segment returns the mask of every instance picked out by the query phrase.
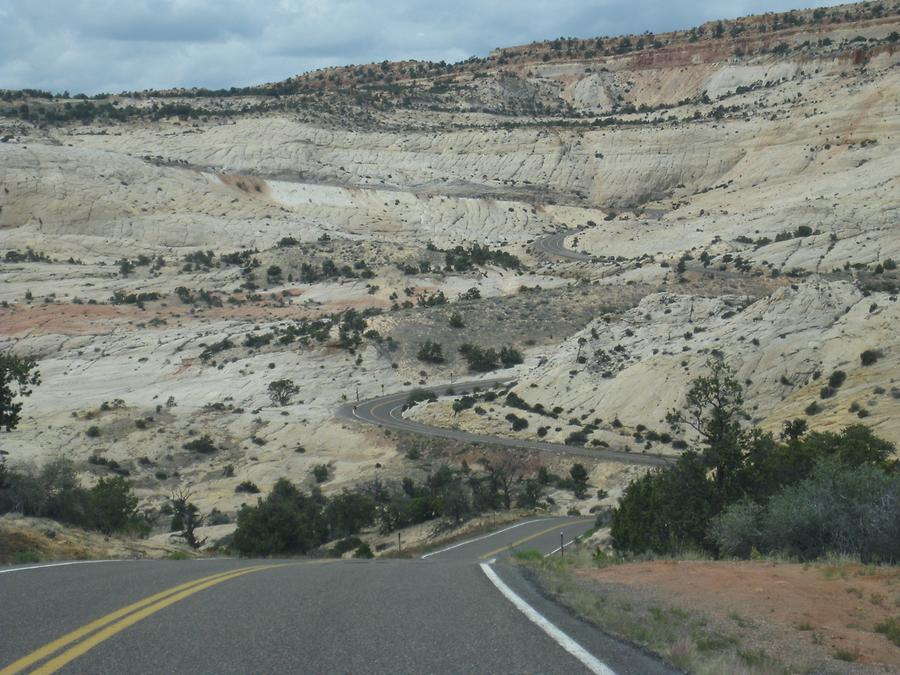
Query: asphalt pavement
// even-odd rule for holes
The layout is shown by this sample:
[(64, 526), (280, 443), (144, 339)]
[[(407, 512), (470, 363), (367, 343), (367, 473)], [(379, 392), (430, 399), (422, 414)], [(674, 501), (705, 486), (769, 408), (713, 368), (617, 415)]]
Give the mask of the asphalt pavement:
[[(503, 562), (516, 551), (536, 550), (545, 555), (564, 555), (572, 540), (592, 527), (592, 518), (536, 517), (430, 551), (415, 560), (252, 560), (223, 558), (177, 561), (93, 561), (0, 568), (0, 675), (20, 673), (328, 673), (594, 673), (630, 675), (674, 672), (655, 657), (606, 635), (542, 595), (519, 569)], [(426, 426), (401, 417), (407, 391), (342, 406), (337, 416), (431, 436), (636, 464), (663, 465), (669, 458), (603, 449), (592, 449), (490, 436)], [(536, 249), (570, 259), (589, 260), (592, 256), (564, 249), (565, 231), (534, 242)], [(453, 385), (456, 393), (511, 381), (496, 378)], [(440, 396), (450, 385), (429, 388)]]
[[(402, 415), (409, 391), (405, 390), (361, 401), (342, 405), (335, 413), (339, 418), (358, 421), (432, 437), (444, 438), (461, 442), (509, 447), (567, 456), (591, 458), (629, 464), (652, 466), (664, 466), (673, 462), (674, 458), (641, 452), (558, 444), (531, 440), (481, 434), (455, 429), (426, 425), (407, 418)], [(512, 378), (495, 378), (418, 388), (418, 389), (432, 392), (437, 396), (444, 395), (451, 389), (457, 395), (479, 388), (485, 390), (495, 385), (513, 382)]]
[[(637, 465), (664, 466), (675, 461), (672, 457), (604, 448), (588, 448), (498, 436), (479, 434), (453, 429), (430, 426), (406, 418), (401, 415), (410, 390), (405, 390), (357, 402), (344, 404), (336, 412), (336, 417), (424, 435), (477, 444), (487, 444), (576, 457), (585, 457)], [(579, 233), (581, 229), (567, 230), (535, 240), (533, 246), (536, 250), (571, 259), (589, 260), (593, 257), (564, 247), (565, 237)], [(431, 392), (438, 396), (447, 394), (451, 389), (456, 395), (479, 388), (483, 390), (497, 385), (513, 383), (514, 379), (508, 376), (450, 384), (416, 388)]]
[(589, 261), (593, 259), (592, 255), (572, 250), (565, 247), (565, 238), (578, 234), (582, 230), (576, 229), (574, 230), (567, 230), (537, 239), (532, 244), (532, 248), (537, 252), (551, 255), (577, 261)]
[(101, 562), (71, 565), (0, 568), (0, 675), (22, 672), (111, 673), (515, 673), (671, 673), (659, 660), (605, 635), (542, 596), (517, 569), (501, 561), (514, 550), (534, 549), (557, 556), (560, 531), (566, 541), (591, 527), (589, 518), (535, 518), (456, 544), (416, 560), (337, 561), (325, 560), (249, 560), (233, 559)]

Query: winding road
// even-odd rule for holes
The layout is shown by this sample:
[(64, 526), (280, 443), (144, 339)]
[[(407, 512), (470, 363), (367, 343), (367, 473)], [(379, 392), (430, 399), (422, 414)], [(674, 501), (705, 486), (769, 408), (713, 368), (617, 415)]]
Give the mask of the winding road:
[[(630, 464), (652, 466), (663, 466), (673, 463), (675, 458), (657, 455), (602, 448), (593, 448), (474, 433), (455, 429), (431, 426), (403, 417), (402, 413), (409, 391), (403, 391), (361, 401), (357, 404), (348, 403), (339, 407), (335, 415), (342, 419), (359, 421), (387, 428), (462, 442), (494, 445), (568, 456), (584, 457)], [(479, 386), (482, 390), (495, 386), (514, 382), (513, 378), (495, 378), (464, 382), (451, 385), (441, 385), (418, 388), (433, 393), (437, 396), (445, 395), (450, 391), (456, 394), (470, 392)]]
[(575, 235), (583, 231), (580, 229), (573, 230), (566, 230), (544, 237), (535, 240), (532, 244), (533, 249), (538, 252), (572, 260), (585, 261), (593, 260), (593, 255), (572, 250), (565, 247), (565, 238)]
[(557, 555), (561, 536), (567, 542), (591, 526), (591, 518), (534, 518), (439, 550), (414, 560), (267, 560), (209, 559), (178, 561), (93, 561), (0, 568), (0, 675), (24, 673), (333, 673), (571, 673), (634, 674), (674, 672), (654, 657), (607, 636), (542, 596), (517, 569), (502, 560), (517, 548)]
[[(655, 657), (608, 636), (542, 595), (518, 568), (503, 561), (515, 550), (536, 550), (546, 555), (564, 555), (567, 546), (593, 526), (593, 517), (537, 517), (431, 551), (414, 560), (246, 560), (219, 558), (178, 561), (77, 561), (0, 568), (0, 675), (27, 673), (325, 673), (584, 673), (632, 675), (676, 672)], [(478, 434), (428, 426), (402, 417), (407, 391), (340, 406), (336, 416), (430, 436), (643, 465), (664, 465), (670, 458), (604, 449), (593, 449)], [(541, 240), (535, 245), (546, 252), (581, 261), (592, 257), (563, 248), (565, 232)], [(456, 394), (513, 382), (511, 378), (494, 378), (451, 385)], [(448, 394), (451, 384), (427, 388), (436, 395)]]
[[(611, 449), (589, 448), (506, 437), (480, 434), (454, 429), (430, 426), (403, 417), (402, 413), (409, 391), (403, 391), (340, 406), (335, 414), (338, 418), (359, 421), (384, 427), (423, 435), (476, 444), (487, 444), (569, 456), (585, 457), (637, 465), (664, 466), (674, 462), (675, 458), (665, 456)], [(535, 240), (533, 244), (535, 250), (566, 258), (580, 260), (591, 260), (592, 256), (565, 248), (565, 237), (582, 232), (581, 228), (564, 231)], [(454, 384), (418, 388), (438, 396), (445, 395), (452, 390), (456, 394), (470, 392), (479, 387), (483, 389), (513, 383), (515, 379), (507, 377), (472, 381)]]

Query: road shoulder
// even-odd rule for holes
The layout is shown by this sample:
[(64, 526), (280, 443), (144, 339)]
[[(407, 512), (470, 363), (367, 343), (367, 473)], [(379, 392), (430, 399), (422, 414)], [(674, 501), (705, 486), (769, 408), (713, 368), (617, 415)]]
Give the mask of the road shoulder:
[(584, 620), (573, 611), (553, 598), (543, 587), (533, 572), (529, 568), (496, 561), (491, 567), (495, 573), (516, 595), (587, 651), (597, 656), (607, 666), (618, 675), (668, 674), (677, 672), (657, 656), (639, 646), (635, 645), (603, 632), (595, 625)]
[(587, 550), (575, 550), (566, 561), (522, 555), (511, 561), (545, 598), (555, 601), (604, 632), (658, 654), (679, 669), (689, 672), (776, 672), (873, 673), (896, 667), (896, 650), (874, 625), (893, 611), (886, 601), (897, 569), (842, 565), (820, 567), (772, 561), (647, 560), (636, 562), (594, 561)]

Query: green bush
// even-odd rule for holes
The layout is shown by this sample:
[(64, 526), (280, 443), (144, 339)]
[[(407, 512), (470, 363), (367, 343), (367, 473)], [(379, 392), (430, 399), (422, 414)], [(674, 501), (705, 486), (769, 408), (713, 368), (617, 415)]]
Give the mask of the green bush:
[(755, 548), (808, 558), (831, 552), (857, 556), (866, 560), (896, 561), (900, 544), (900, 475), (890, 460), (896, 448), (861, 425), (849, 426), (840, 433), (806, 433), (806, 424), (786, 423), (781, 442), (758, 429), (743, 429), (742, 391), (730, 368), (712, 362), (710, 375), (696, 379), (688, 393), (686, 413), (671, 413), (666, 417), (675, 430), (687, 423), (702, 436), (702, 452), (686, 452), (674, 465), (636, 479), (627, 487), (612, 520), (612, 539), (616, 549), (637, 553), (650, 552), (668, 554), (694, 548), (729, 555), (747, 555)]
[(511, 347), (503, 347), (498, 351), (493, 348), (484, 348), (469, 343), (460, 346), (459, 351), (467, 361), (470, 371), (477, 372), (486, 372), (494, 370), (500, 367), (509, 367), (523, 362), (521, 352)]
[(572, 432), (565, 438), (564, 443), (567, 445), (572, 445), (583, 446), (587, 442), (588, 438), (586, 433), (582, 430), (577, 430)]
[(229, 516), (221, 511), (217, 508), (213, 508), (206, 519), (208, 524), (212, 526), (217, 525), (222, 525), (231, 523), (231, 520)]
[(247, 556), (266, 556), (280, 554), (303, 554), (325, 542), (327, 538), (327, 524), (321, 516), (321, 505), (313, 498), (300, 491), (288, 479), (280, 479), (266, 498), (258, 500), (257, 506), (244, 506), (238, 513), (236, 530), (231, 545), (241, 554)]
[(879, 633), (883, 634), (895, 645), (900, 647), (900, 616), (889, 618), (882, 622), (876, 625), (875, 630)]
[[(93, 520), (88, 491), (81, 486), (74, 463), (70, 459), (61, 458), (50, 461), (38, 471), (18, 471), (6, 469), (0, 483), (0, 513), (16, 510), (25, 515), (51, 518), (83, 527), (93, 527)], [(6, 466), (0, 462), (0, 467)]]
[(417, 353), (417, 358), (422, 361), (432, 363), (443, 363), (445, 359), (442, 352), (442, 348), (440, 344), (429, 339), (422, 343)]
[(452, 407), (455, 414), (471, 408), (475, 405), (476, 399), (469, 395), (464, 395), (453, 402)]
[(842, 386), (845, 381), (847, 376), (845, 372), (840, 370), (836, 370), (830, 375), (829, 380), (829, 386), (836, 389)]
[(20, 550), (15, 552), (12, 560), (13, 564), (32, 564), (40, 562), (42, 560), (40, 552), (35, 550)]
[(217, 448), (210, 437), (207, 434), (201, 437), (185, 443), (181, 446), (186, 450), (203, 454), (210, 454), (216, 452)]
[(313, 467), (312, 472), (316, 483), (321, 483), (327, 481), (329, 477), (330, 470), (327, 464), (318, 464)]
[(494, 265), (505, 268), (516, 269), (521, 268), (521, 263), (516, 256), (499, 250), (492, 250), (488, 247), (475, 244), (469, 250), (459, 245), (445, 252), (445, 260), (447, 268), (461, 273), (472, 269), (477, 266)]
[(78, 480), (74, 462), (64, 458), (51, 461), (38, 471), (6, 471), (0, 489), (0, 514), (14, 510), (28, 516), (45, 517), (87, 528), (97, 529), (107, 534), (126, 531), (145, 534), (148, 528), (145, 520), (137, 511), (137, 497), (133, 494), (132, 484), (121, 476), (100, 479), (92, 489), (84, 489)]
[(368, 543), (363, 542), (354, 550), (354, 558), (370, 559), (374, 558), (374, 554), (370, 547)]
[(523, 508), (530, 509), (536, 507), (543, 496), (543, 486), (539, 480), (533, 479), (523, 481), (521, 489), (517, 498), (517, 505)]
[(519, 351), (511, 347), (502, 347), (499, 352), (499, 357), (501, 364), (505, 367), (510, 367), (514, 365), (521, 364), (523, 361), (523, 357)]
[(268, 385), (268, 393), (273, 404), (277, 406), (282, 406), (287, 405), (294, 396), (301, 390), (291, 379), (280, 379), (272, 382)]
[(576, 483), (587, 484), (589, 478), (589, 474), (583, 464), (575, 463), (570, 469), (570, 476)]
[(711, 535), (722, 555), (749, 558), (754, 549), (759, 550), (763, 540), (762, 533), (762, 519), (764, 508), (749, 499), (744, 499), (732, 505), (717, 517), (711, 524)]
[(768, 553), (779, 553), (808, 560), (831, 554), (852, 556), (867, 562), (900, 562), (900, 474), (889, 474), (879, 467), (871, 465), (852, 467), (833, 459), (823, 459), (817, 463), (809, 477), (773, 496), (765, 507), (746, 501), (739, 502), (725, 510), (712, 525), (713, 537), (723, 554), (747, 556), (752, 548)]
[(804, 413), (808, 416), (813, 416), (819, 413), (823, 410), (822, 406), (818, 402), (814, 401), (804, 409)]
[(878, 361), (882, 354), (880, 350), (864, 350), (860, 355), (861, 365), (868, 366), (873, 364)]
[(363, 542), (358, 536), (351, 536), (339, 540), (331, 547), (330, 554), (336, 557), (341, 557), (348, 552), (357, 549)]
[(131, 483), (121, 476), (116, 476), (109, 478), (101, 478), (98, 482), (89, 492), (89, 501), (91, 508), (93, 521), (96, 528), (107, 534), (118, 532), (138, 530), (142, 529), (142, 523), (137, 511), (138, 500), (133, 492)]
[(474, 300), (481, 299), (481, 295), (480, 290), (476, 287), (471, 287), (464, 293), (459, 295), (459, 301), (469, 301)]
[(330, 536), (335, 537), (347, 537), (355, 535), (364, 528), (372, 525), (375, 519), (376, 503), (372, 495), (361, 492), (345, 491), (329, 499), (324, 509), (324, 516), (328, 524)]
[(513, 552), (513, 557), (521, 561), (534, 561), (538, 562), (543, 560), (544, 556), (542, 552), (535, 549), (526, 549)]
[(715, 501), (713, 484), (707, 477), (707, 466), (697, 453), (687, 452), (681, 456), (672, 468), (646, 474), (629, 484), (612, 518), (611, 535), (615, 549), (637, 553), (650, 552), (662, 554), (680, 551), (708, 548), (707, 531), (710, 519), (715, 513)]
[(528, 422), (526, 419), (518, 417), (518, 416), (512, 413), (508, 413), (505, 417), (506, 420), (510, 422), (513, 431), (519, 431), (523, 430), (529, 426)]
[(407, 409), (421, 402), (433, 402), (437, 401), (437, 398), (433, 392), (421, 389), (413, 389), (407, 396), (406, 401), (404, 405), (404, 409)]

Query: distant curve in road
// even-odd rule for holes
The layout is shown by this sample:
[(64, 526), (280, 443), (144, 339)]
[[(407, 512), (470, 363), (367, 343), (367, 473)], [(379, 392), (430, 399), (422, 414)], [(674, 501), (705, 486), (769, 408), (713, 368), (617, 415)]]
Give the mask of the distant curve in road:
[[(602, 448), (590, 449), (583, 447), (475, 433), (454, 429), (431, 426), (403, 417), (402, 410), (409, 392), (403, 391), (361, 401), (356, 404), (348, 403), (339, 407), (336, 414), (339, 418), (359, 421), (393, 429), (429, 436), (464, 442), (495, 445), (561, 455), (583, 457), (644, 466), (664, 466), (672, 463), (674, 458), (657, 455)], [(418, 388), (439, 395), (446, 395), (449, 389), (456, 393), (469, 392), (478, 387), (484, 389), (513, 382), (511, 377), (480, 380)]]
[(572, 250), (565, 247), (565, 239), (569, 236), (575, 235), (582, 231), (581, 229), (575, 229), (573, 230), (567, 230), (536, 239), (532, 244), (535, 251), (572, 260), (585, 261), (593, 260), (593, 256), (589, 254)]

